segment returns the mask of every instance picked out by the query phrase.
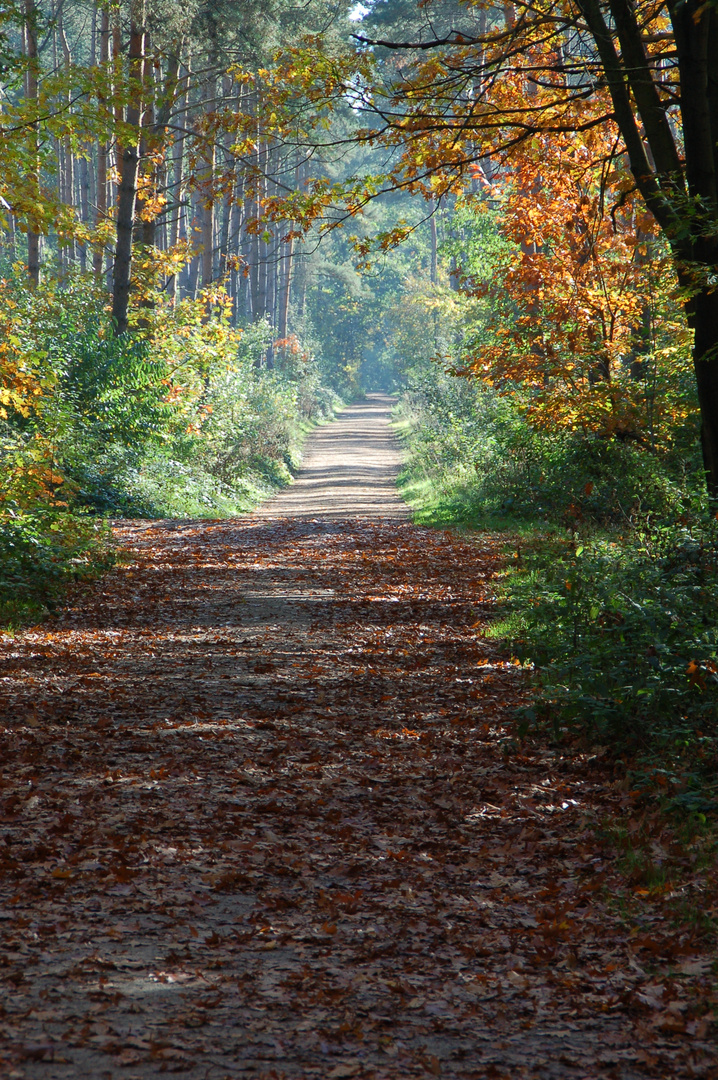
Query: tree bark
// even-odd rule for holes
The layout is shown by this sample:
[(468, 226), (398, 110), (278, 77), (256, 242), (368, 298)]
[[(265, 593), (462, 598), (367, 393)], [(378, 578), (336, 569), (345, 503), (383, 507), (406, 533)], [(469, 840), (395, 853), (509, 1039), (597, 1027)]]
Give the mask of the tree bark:
[[(64, 204), (75, 209), (75, 164), (70, 137), (63, 139), (61, 159), (62, 190), (61, 197)], [(57, 17), (57, 31), (63, 58), (65, 73), (69, 76), (72, 60), (68, 41), (65, 31), (61, 7)], [(77, 248), (74, 235), (65, 236), (63, 246), (64, 256), (62, 261), (66, 272), (74, 262), (77, 254)], [(71, 93), (68, 86), (67, 97), (68, 109), (71, 101)]]
[(144, 42), (145, 0), (132, 0), (129, 52), (129, 69), (130, 89), (126, 123), (132, 133), (127, 135), (127, 141), (118, 155), (121, 165), (121, 173), (117, 211), (117, 236), (113, 280), (113, 301), (112, 314), (115, 326), (115, 334), (119, 336), (127, 331), (130, 291), (134, 217), (137, 192), (137, 180), (140, 162), (139, 149)]
[(701, 446), (709, 494), (714, 502), (718, 502), (718, 291), (705, 288), (687, 304), (688, 321), (694, 332), (694, 364), (701, 416)]
[[(154, 66), (150, 54), (151, 44), (148, 34), (145, 32), (144, 53), (142, 68), (142, 93), (143, 103), (140, 136), (140, 162), (147, 162), (154, 144), (155, 124), (155, 105)], [(147, 248), (154, 246), (156, 237), (156, 217), (147, 213), (146, 202), (138, 193), (135, 213), (136, 219), (136, 240)], [(156, 182), (156, 176), (153, 170), (152, 179)]]
[(430, 235), (430, 281), (432, 285), (436, 285), (438, 278), (438, 246), (436, 217), (437, 209), (435, 200), (431, 199), (431, 211), (429, 219)]
[[(169, 56), (161, 98), (158, 103), (154, 122), (153, 139), (155, 143), (167, 147), (167, 127), (178, 100), (178, 96), (182, 97), (179, 78), (180, 58), (183, 43), (181, 41), (176, 51)], [(155, 241), (164, 251), (167, 247), (168, 231), (166, 206), (158, 216), (156, 237)], [(164, 159), (154, 179), (161, 195), (167, 196), (169, 177), (167, 164)]]
[[(212, 127), (201, 132), (202, 144), (200, 155), (200, 164), (198, 172), (198, 187), (200, 195), (201, 261), (201, 283), (203, 288), (208, 287), (214, 279), (214, 238), (215, 216), (214, 180), (215, 164), (215, 147)], [(208, 75), (203, 90), (203, 119), (205, 122), (215, 109), (216, 82), (213, 76)]]
[(280, 266), (282, 271), (280, 292), (278, 308), (278, 336), (280, 340), (286, 339), (288, 335), (288, 319), (291, 290), (292, 262), (294, 239), (290, 238), (284, 245), (284, 250)]
[[(89, 163), (86, 157), (82, 157), (79, 162), (79, 199), (81, 218), (84, 224), (88, 224), (90, 219), (90, 170)], [(86, 248), (84, 242), (77, 243), (77, 248), (81, 270), (86, 271), (87, 255)]]
[[(106, 143), (99, 141), (97, 148), (96, 199), (96, 215), (95, 220), (98, 227), (106, 220), (108, 206), (107, 192), (108, 174), (108, 161), (109, 149)], [(100, 38), (100, 48), (99, 53), (100, 65), (106, 68), (109, 64), (110, 54), (110, 30), (109, 15), (107, 9), (103, 7), (101, 11), (101, 17), (99, 34)], [(102, 279), (104, 256), (104, 243), (97, 243), (93, 253), (93, 274), (98, 282)], [(100, 109), (104, 110), (104, 98), (100, 98)]]
[[(36, 104), (38, 99), (38, 65), (37, 28), (38, 12), (35, 0), (24, 0), (24, 26), (25, 52), (27, 63), (25, 83), (25, 93), (28, 100)], [(40, 280), (40, 251), (41, 239), (39, 231), (33, 228), (34, 223), (28, 218), (27, 227), (27, 246), (28, 250), (27, 263), (30, 288), (37, 288)], [(37, 162), (32, 181), (39, 202), (39, 162)], [(33, 126), (32, 137), (35, 154), (38, 149), (37, 128)]]
[[(177, 110), (181, 118), (181, 131), (176, 133), (172, 147), (172, 191), (169, 237), (170, 248), (174, 248), (186, 236), (185, 223), (184, 188), (184, 146), (185, 138), (183, 131), (186, 124), (186, 116), (190, 75), (191, 55), (186, 60), (185, 73), (179, 81), (181, 88), (177, 100)], [(173, 274), (167, 284), (168, 294), (174, 304), (181, 281), (180, 274)]]

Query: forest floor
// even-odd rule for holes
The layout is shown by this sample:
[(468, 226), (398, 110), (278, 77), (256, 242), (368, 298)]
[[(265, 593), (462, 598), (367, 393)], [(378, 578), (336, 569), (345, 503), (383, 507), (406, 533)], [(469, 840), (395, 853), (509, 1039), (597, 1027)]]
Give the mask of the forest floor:
[[(709, 1078), (718, 1074), (710, 1023), (714, 1006), (712, 960), (703, 931), (676, 915), (676, 894), (708, 887), (698, 867), (658, 889), (633, 886), (608, 838), (618, 826), (638, 829), (643, 811), (610, 771), (605, 754), (514, 741), (510, 713), (527, 692), (524, 672), (486, 635), (505, 540), (484, 533), (465, 538), (411, 525), (389, 482), (397, 463), (381, 399), (373, 398), (317, 433), (302, 484), (246, 520), (117, 523), (125, 560), (51, 622), (3, 639), (0, 730), (0, 1071), (5, 1078), (145, 1079), (168, 1071), (196, 1080), (248, 1077), (385, 1078)], [(314, 498), (325, 481), (335, 488), (325, 514)], [(345, 511), (352, 499), (363, 500), (360, 519)], [(360, 493), (374, 484), (375, 501)]]

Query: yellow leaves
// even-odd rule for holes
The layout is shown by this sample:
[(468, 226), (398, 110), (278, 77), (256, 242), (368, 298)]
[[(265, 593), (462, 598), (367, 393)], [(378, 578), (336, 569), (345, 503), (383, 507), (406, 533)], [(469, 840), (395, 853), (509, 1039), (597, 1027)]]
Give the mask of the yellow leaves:
[(12, 412), (27, 418), (36, 407), (39, 398), (44, 394), (40, 366), (41, 358), (22, 337), (24, 322), (23, 314), (14, 302), (5, 304), (7, 287), (3, 281), (0, 285), (0, 415), (6, 420)]

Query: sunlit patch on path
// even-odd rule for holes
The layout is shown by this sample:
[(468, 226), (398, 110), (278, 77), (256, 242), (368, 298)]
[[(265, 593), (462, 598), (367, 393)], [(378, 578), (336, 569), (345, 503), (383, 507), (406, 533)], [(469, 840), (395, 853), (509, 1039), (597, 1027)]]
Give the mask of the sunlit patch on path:
[(301, 471), (294, 485), (257, 511), (260, 518), (318, 518), (326, 522), (362, 519), (401, 520), (408, 518), (408, 508), (396, 492), (396, 478), (401, 462), (399, 447), (388, 424), (394, 399), (381, 394), (369, 394), (364, 401), (351, 405), (343, 410), (335, 422), (315, 431), (309, 441)]

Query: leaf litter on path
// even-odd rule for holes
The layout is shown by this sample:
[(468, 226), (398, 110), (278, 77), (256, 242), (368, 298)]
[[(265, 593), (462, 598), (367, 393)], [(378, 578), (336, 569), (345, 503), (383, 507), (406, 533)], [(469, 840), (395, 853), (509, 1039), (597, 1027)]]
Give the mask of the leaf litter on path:
[(501, 545), (488, 535), (469, 540), (396, 521), (248, 521), (124, 523), (116, 531), (133, 556), (53, 622), (3, 640), (0, 819), (0, 1064), (11, 1078), (146, 1077), (168, 1072), (190, 1077), (558, 1078), (713, 1077), (718, 1071), (709, 1025), (714, 1005), (712, 965), (698, 932), (665, 919), (659, 903), (644, 907), (643, 924), (632, 923), (611, 899), (620, 878), (594, 827), (631, 809), (628, 795), (608, 783), (599, 759), (513, 743), (509, 713), (526, 692), (523, 671), (483, 632), (492, 614)]

